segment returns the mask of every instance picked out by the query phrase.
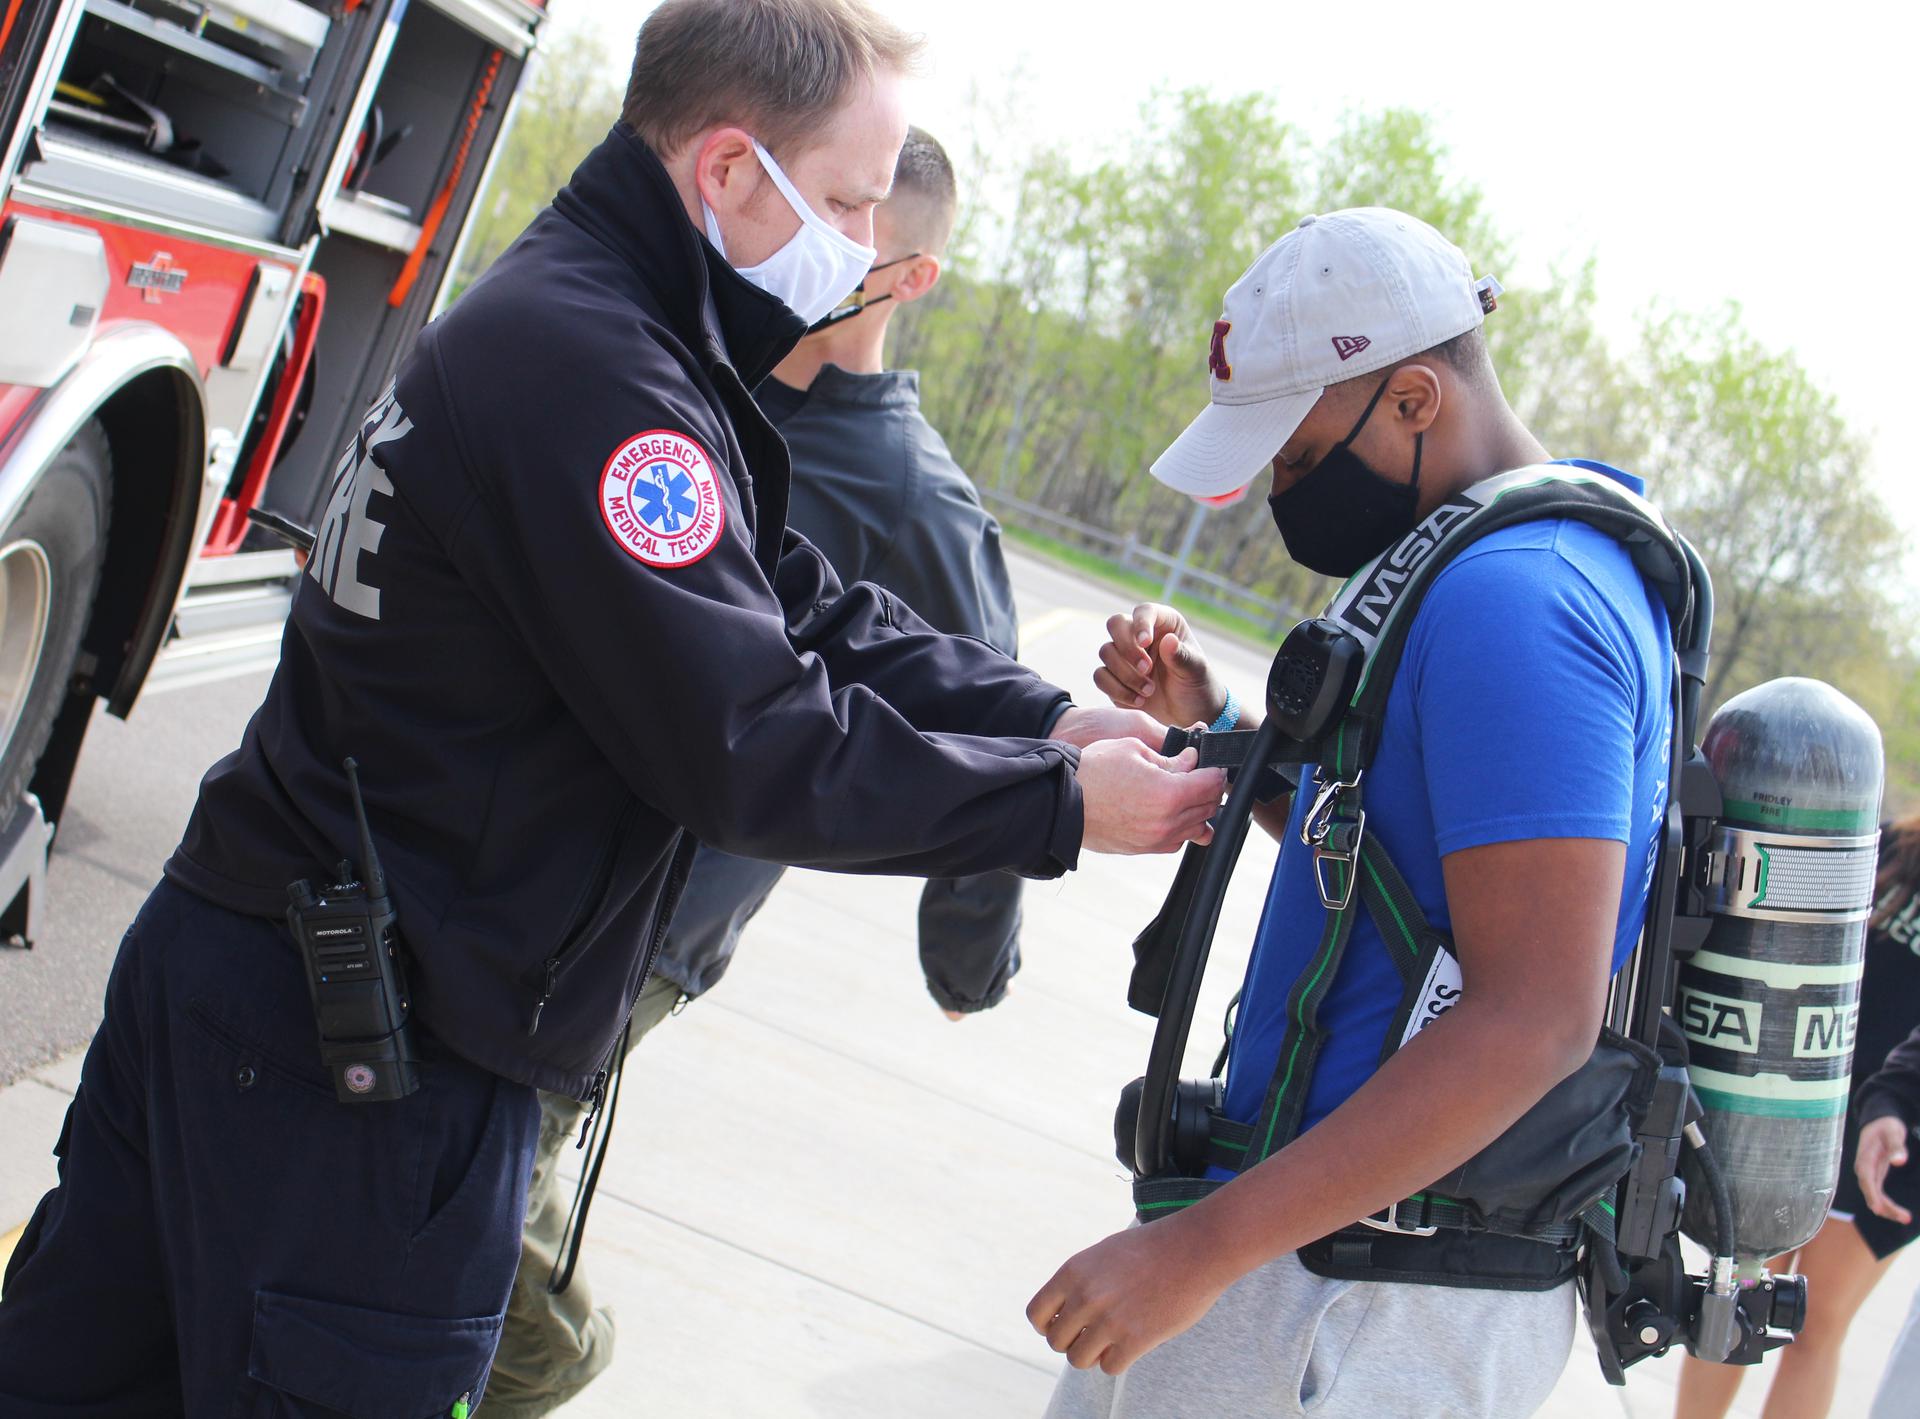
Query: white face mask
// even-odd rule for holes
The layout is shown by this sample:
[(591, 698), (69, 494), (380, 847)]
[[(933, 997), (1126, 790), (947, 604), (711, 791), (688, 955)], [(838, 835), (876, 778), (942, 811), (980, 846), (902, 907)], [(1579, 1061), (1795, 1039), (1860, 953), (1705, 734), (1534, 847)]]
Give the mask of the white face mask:
[[(842, 303), (855, 290), (877, 258), (876, 249), (859, 244), (815, 214), (771, 155), (755, 140), (754, 150), (765, 170), (802, 223), (792, 238), (764, 261), (747, 268), (736, 267), (740, 275), (783, 302), (811, 326)], [(707, 237), (724, 257), (727, 252), (714, 212), (702, 201)]]

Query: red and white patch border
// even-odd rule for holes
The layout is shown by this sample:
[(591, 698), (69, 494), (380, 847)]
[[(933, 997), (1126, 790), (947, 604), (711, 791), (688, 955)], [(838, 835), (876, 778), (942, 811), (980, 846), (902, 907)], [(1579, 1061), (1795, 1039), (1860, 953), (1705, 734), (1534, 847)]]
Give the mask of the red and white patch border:
[[(676, 569), (696, 563), (718, 544), (725, 522), (725, 507), (713, 461), (697, 440), (673, 430), (657, 429), (635, 434), (614, 450), (603, 468), (598, 493), (603, 520), (618, 546), (643, 564), (660, 569)], [(631, 504), (633, 477), (648, 465), (665, 462), (687, 473), (698, 504), (684, 531), (675, 533), (658, 532)]]

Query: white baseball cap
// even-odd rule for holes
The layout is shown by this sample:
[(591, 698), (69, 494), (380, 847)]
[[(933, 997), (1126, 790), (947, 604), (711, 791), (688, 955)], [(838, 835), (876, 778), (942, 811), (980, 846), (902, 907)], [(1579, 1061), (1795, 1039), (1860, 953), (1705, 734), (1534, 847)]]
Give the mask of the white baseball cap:
[(1215, 497), (1243, 487), (1274, 459), (1329, 385), (1393, 365), (1480, 326), (1502, 288), (1492, 276), (1476, 281), (1464, 254), (1426, 222), (1389, 208), (1367, 207), (1303, 217), (1297, 227), (1269, 247), (1228, 291), (1222, 318), (1215, 323), (1209, 360), (1212, 401), (1151, 467), (1155, 479), (1195, 497)]

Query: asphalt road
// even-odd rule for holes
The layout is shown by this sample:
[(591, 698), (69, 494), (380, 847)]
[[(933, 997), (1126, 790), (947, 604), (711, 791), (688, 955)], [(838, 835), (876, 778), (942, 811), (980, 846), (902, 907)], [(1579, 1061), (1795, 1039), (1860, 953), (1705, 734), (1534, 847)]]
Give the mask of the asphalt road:
[(98, 713), (88, 736), (52, 858), (39, 938), (31, 951), (0, 948), (0, 1086), (89, 1040), (99, 1019), (104, 986), (119, 941), (184, 828), (201, 777), (211, 764), (235, 746), (269, 679), (258, 672), (237, 680), (143, 696), (126, 722)]

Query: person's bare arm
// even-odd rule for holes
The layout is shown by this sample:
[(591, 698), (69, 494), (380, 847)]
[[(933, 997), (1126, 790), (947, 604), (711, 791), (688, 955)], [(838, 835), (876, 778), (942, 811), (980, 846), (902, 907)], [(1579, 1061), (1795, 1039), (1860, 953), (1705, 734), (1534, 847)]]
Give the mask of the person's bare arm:
[(1543, 839), (1467, 848), (1443, 859), (1446, 890), (1463, 978), (1461, 1002), (1386, 1061), (1379, 1071), (1319, 1125), (1200, 1203), (1142, 1228), (1118, 1234), (1073, 1257), (1040, 1289), (1027, 1310), (1031, 1323), (1076, 1366), (1118, 1373), (1147, 1350), (1194, 1324), (1230, 1284), (1257, 1267), (1432, 1184), (1487, 1146), (1590, 1054), (1601, 1022), (1622, 891), (1625, 850), (1621, 842), (1598, 839)]

